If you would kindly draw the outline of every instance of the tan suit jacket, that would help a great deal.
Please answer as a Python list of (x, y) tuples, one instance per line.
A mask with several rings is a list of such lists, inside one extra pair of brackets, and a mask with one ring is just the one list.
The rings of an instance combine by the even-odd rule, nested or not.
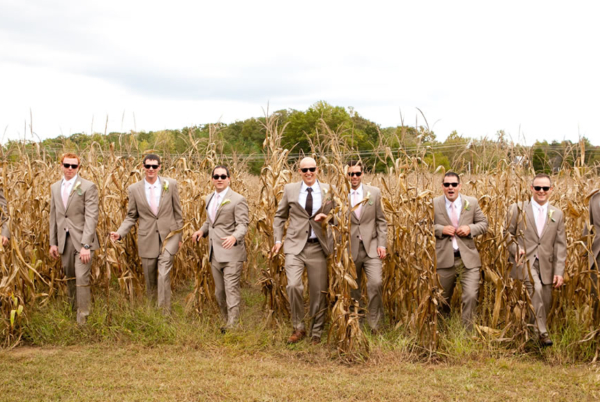
[[(156, 258), (162, 253), (160, 247), (170, 233), (183, 228), (182, 211), (178, 192), (177, 181), (170, 178), (159, 176), (161, 184), (161, 195), (159, 205), (158, 216), (153, 213), (147, 200), (145, 192), (145, 179), (128, 186), (128, 193), (129, 201), (127, 214), (117, 232), (123, 239), (139, 219), (138, 234), (138, 253), (141, 258)], [(182, 236), (181, 232), (171, 237), (166, 243), (165, 249), (172, 255), (177, 253)], [(168, 189), (164, 190), (166, 180), (169, 184)]]
[(3, 222), (2, 224), (1, 235), (5, 237), (10, 239), (10, 234), (8, 222), (9, 222), (8, 209), (7, 205), (7, 201), (4, 195), (3, 189), (0, 189), (0, 208), (2, 211), (2, 216), (1, 221)]
[(386, 247), (387, 241), (387, 221), (383, 209), (381, 199), (381, 193), (378, 188), (366, 185), (363, 185), (363, 199), (368, 198), (369, 200), (361, 206), (360, 220), (356, 215), (355, 211), (351, 212), (351, 239), (350, 243), (351, 249), (351, 254), (354, 261), (358, 259), (360, 240), (361, 237), (367, 255), (371, 258), (378, 258), (377, 247)]
[[(511, 205), (507, 219), (509, 260), (514, 264), (511, 273), (511, 277), (523, 280), (528, 277), (527, 264), (515, 264), (515, 256), (517, 252), (517, 245), (526, 251), (525, 257), (532, 267), (536, 256), (538, 257), (541, 279), (544, 285), (553, 284), (553, 275), (564, 276), (566, 253), (566, 239), (563, 212), (551, 205), (548, 205), (548, 214), (541, 238), (538, 234), (531, 201), (527, 201)], [(525, 211), (525, 221), (518, 208)]]
[[(481, 267), (481, 261), (479, 253), (474, 242), (474, 238), (478, 236), (486, 233), (488, 225), (487, 219), (480, 208), (477, 199), (460, 194), (463, 205), (460, 214), (458, 225), (461, 226), (466, 225), (470, 227), (470, 235), (466, 237), (456, 236), (458, 247), (463, 263), (467, 269)], [(452, 221), (447, 212), (446, 207), (446, 200), (445, 196), (439, 196), (434, 199), (434, 225), (436, 241), (437, 268), (449, 268), (454, 266), (454, 251), (452, 243), (452, 237), (442, 234), (444, 226), (452, 225)]]
[(69, 196), (66, 209), (63, 203), (61, 191), (62, 179), (52, 184), (51, 189), (50, 218), (50, 246), (57, 246), (60, 254), (64, 254), (67, 228), (75, 250), (79, 251), (86, 244), (90, 245), (91, 250), (95, 250), (99, 248), (99, 244), (96, 232), (99, 214), (98, 207), (98, 193), (96, 185), (78, 175), (72, 190)]
[[(589, 205), (589, 211), (590, 225), (595, 228), (595, 235), (592, 246), (592, 252), (589, 256), (589, 263), (594, 264), (600, 253), (600, 192), (598, 192), (590, 198)], [(589, 234), (588, 226), (585, 224), (583, 235), (586, 236)]]
[(318, 182), (321, 190), (322, 202), (321, 208), (310, 216), (299, 202), (299, 198), (302, 182), (302, 181), (285, 185), (282, 198), (279, 204), (275, 215), (274, 224), (274, 233), (275, 241), (281, 241), (283, 236), (284, 227), (287, 220), (290, 220), (285, 239), (283, 244), (284, 254), (290, 254), (297, 255), (302, 252), (308, 239), (309, 233), (309, 228), (312, 228), (326, 256), (331, 253), (331, 247), (329, 243), (327, 233), (323, 233), (321, 222), (315, 222), (314, 217), (320, 213), (328, 214), (335, 205), (332, 196), (329, 185), (324, 183)]
[[(218, 208), (213, 223), (208, 212), (208, 207), (212, 198), (214, 197), (214, 192), (206, 197), (207, 218), (201, 228), (204, 237), (209, 236), (209, 250), (210, 248), (209, 262), (214, 255), (214, 259), (218, 262), (241, 262), (246, 261), (247, 257), (244, 238), (247, 232), (247, 228), (249, 221), (249, 211), (246, 199), (241, 195), (229, 188), (224, 199)], [(236, 242), (233, 247), (227, 250), (222, 247), (223, 238), (232, 235), (236, 238)]]

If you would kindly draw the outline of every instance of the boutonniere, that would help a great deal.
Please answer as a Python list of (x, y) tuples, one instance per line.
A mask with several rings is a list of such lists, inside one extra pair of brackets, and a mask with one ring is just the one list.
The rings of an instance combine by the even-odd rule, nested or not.
[(550, 209), (549, 209), (548, 213), (548, 217), (552, 222), (556, 222), (555, 220), (552, 216), (554, 212), (554, 210)]
[(82, 182), (78, 181), (73, 188), (73, 192), (74, 190), (78, 195), (82, 196), (81, 183)]
[(223, 206), (231, 202), (231, 200), (230, 199), (226, 199), (219, 205), (222, 206)]
[(163, 191), (166, 192), (167, 192), (169, 188), (169, 184), (168, 180), (165, 180), (165, 181), (163, 185)]
[(470, 205), (468, 201), (468, 200), (465, 199), (464, 211), (469, 211), (470, 209)]
[(370, 191), (368, 191), (365, 198), (366, 198), (367, 201), (369, 205), (373, 205), (373, 200), (369, 197), (371, 197), (371, 195)]

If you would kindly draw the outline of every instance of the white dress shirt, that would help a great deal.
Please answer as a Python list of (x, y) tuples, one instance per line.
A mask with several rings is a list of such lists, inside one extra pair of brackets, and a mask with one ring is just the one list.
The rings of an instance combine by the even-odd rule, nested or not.
[(78, 177), (78, 175), (75, 175), (72, 179), (68, 180), (63, 179), (61, 187), (61, 196), (62, 198), (62, 194), (66, 185), (69, 184), (69, 196), (72, 191)]
[(549, 203), (547, 202), (543, 205), (538, 204), (532, 197), (531, 201), (534, 217), (536, 225), (536, 231), (538, 225), (539, 213), (540, 209), (542, 210), (543, 214), (543, 216), (547, 217), (548, 211), (548, 205)]
[(161, 183), (160, 178), (158, 177), (154, 184), (149, 184), (144, 178), (145, 188), (145, 193), (148, 204), (150, 206), (152, 205), (151, 200), (150, 191), (151, 187), (154, 187), (154, 197), (156, 205), (157, 211), (159, 210), (160, 204), (161, 192), (162, 194)]
[[(357, 204), (361, 202), (363, 199), (363, 188), (362, 183), (356, 190), (352, 189), (350, 191), (350, 196), (351, 206), (353, 207)], [(355, 200), (355, 193), (357, 194), (356, 201)]]
[[(219, 195), (219, 203), (222, 204), (225, 199), (226, 194), (229, 189), (229, 185), (228, 187), (223, 190), (223, 191), (219, 193), (215, 191), (209, 203), (208, 207), (209, 217), (212, 212), (215, 205), (214, 205), (217, 201), (217, 195)], [(217, 207), (217, 211), (218, 213), (218, 209), (220, 205), (218, 205)]]
[[(313, 205), (312, 212), (313, 217), (317, 211), (321, 208), (322, 203), (321, 190), (318, 181), (317, 181), (311, 186), (312, 190)], [(303, 181), (300, 191), (299, 198), (299, 204), (304, 208), (306, 208), (306, 200), (308, 193), (307, 189), (308, 187)], [(311, 226), (309, 239), (317, 238)]]
[[(462, 209), (462, 199), (460, 195), (460, 193), (457, 198), (454, 202), (452, 202), (446, 198), (445, 197), (445, 202), (446, 208), (448, 215), (452, 221), (452, 213), (453, 204), (456, 209), (457, 221), (458, 222), (460, 221), (460, 217)], [(455, 251), (458, 250), (458, 244), (455, 237), (453, 235), (452, 241), (453, 247)]]

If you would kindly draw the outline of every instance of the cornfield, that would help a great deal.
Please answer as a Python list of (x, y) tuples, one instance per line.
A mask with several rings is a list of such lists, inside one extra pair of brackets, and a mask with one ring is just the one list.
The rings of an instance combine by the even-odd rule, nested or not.
[[(233, 189), (246, 197), (249, 203), (251, 219), (246, 244), (249, 255), (244, 274), (244, 281), (251, 286), (259, 286), (264, 294), (264, 318), (267, 326), (290, 325), (283, 254), (271, 255), (273, 243), (273, 217), (285, 184), (300, 180), (295, 168), (297, 161), (289, 159), (290, 151), (280, 147), (285, 128), (269, 117), (265, 118), (264, 166), (260, 177), (248, 175), (243, 160), (223, 155), (218, 139), (218, 127), (212, 127), (207, 142), (189, 138), (189, 153), (163, 157), (161, 174), (178, 180), (184, 217), (183, 245), (176, 257), (172, 278), (173, 287), (194, 281), (194, 288), (185, 301), (189, 314), (200, 314), (215, 303), (206, 242), (192, 243), (191, 235), (206, 218), (205, 197), (213, 190), (209, 178), (212, 168), (218, 164), (230, 165)], [(383, 269), (383, 291), (385, 314), (391, 330), (404, 330), (413, 336), (415, 349), (429, 355), (434, 354), (440, 345), (442, 319), (438, 312), (443, 301), (435, 270), (436, 263), (432, 199), (440, 193), (443, 170), (424, 164), (425, 149), (417, 156), (393, 151), (381, 144), (380, 163), (388, 167), (386, 173), (366, 175), (362, 182), (381, 187), (388, 224), (388, 247)], [(1, 338), (5, 348), (20, 343), (29, 312), (66, 292), (60, 263), (49, 257), (49, 225), (50, 185), (61, 178), (57, 157), (39, 149), (32, 156), (23, 146), (2, 150), (2, 184), (9, 207), (10, 245), (0, 248), (0, 279)], [(463, 193), (476, 197), (489, 221), (488, 233), (476, 240), (483, 261), (476, 333), (482, 341), (518, 349), (524, 346), (533, 333), (528, 321), (529, 299), (523, 284), (509, 278), (510, 267), (504, 230), (508, 208), (513, 202), (530, 199), (529, 185), (534, 172), (524, 164), (513, 164), (506, 151), (498, 150), (501, 157), (496, 165), (462, 175)], [(321, 181), (332, 184), (336, 206), (325, 223), (334, 239), (334, 250), (328, 261), (329, 341), (342, 356), (368, 356), (369, 344), (360, 324), (363, 313), (350, 297), (350, 290), (356, 286), (356, 271), (347, 251), (350, 230), (346, 162), (361, 155), (346, 143), (347, 133), (336, 132), (322, 123), (311, 154), (319, 164)], [(588, 197), (600, 184), (598, 175), (581, 160), (572, 168), (566, 168), (553, 177), (555, 189), (551, 202), (565, 212), (568, 252), (564, 287), (554, 291), (553, 306), (549, 317), (551, 330), (556, 333), (574, 325), (585, 330), (573, 345), (591, 345), (596, 360), (600, 351), (600, 293), (592, 278), (586, 252), (591, 249), (592, 236), (582, 237), (583, 227), (589, 224)], [(111, 242), (107, 234), (118, 227), (126, 213), (128, 186), (144, 177), (140, 157), (117, 157), (112, 150), (93, 145), (89, 149), (75, 150), (82, 159), (81, 176), (95, 182), (99, 189), (100, 215), (97, 232), (101, 247), (95, 254), (92, 269), (92, 287), (95, 297), (111, 298), (111, 292), (120, 292), (132, 301), (143, 296), (143, 274), (138, 256), (135, 231), (120, 242)], [(457, 290), (451, 303), (454, 310), (460, 309), (460, 294)], [(9, 157), (18, 156), (18, 161), (8, 162)]]

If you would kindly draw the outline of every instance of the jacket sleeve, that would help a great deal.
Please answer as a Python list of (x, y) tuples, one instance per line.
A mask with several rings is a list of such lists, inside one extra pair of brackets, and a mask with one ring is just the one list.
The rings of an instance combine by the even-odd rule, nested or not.
[(99, 202), (98, 197), (98, 191), (96, 185), (92, 184), (84, 193), (85, 222), (81, 240), (83, 244), (91, 245), (94, 241), (96, 235), (96, 231), (99, 215), (98, 206)]
[(513, 204), (509, 209), (505, 225), (504, 232), (508, 246), (507, 246), (510, 256), (514, 258), (517, 252), (517, 241), (516, 237), (517, 229), (517, 224), (519, 216), (519, 212), (517, 204)]
[(474, 210), (474, 215), (473, 224), (469, 224), (470, 230), (470, 236), (474, 238), (475, 237), (486, 233), (488, 226), (488, 222), (487, 218), (481, 209), (476, 199), (473, 206)]
[(1, 235), (7, 238), (10, 238), (9, 223), (10, 218), (8, 214), (8, 210), (7, 203), (6, 199), (4, 195), (3, 189), (0, 189), (0, 208), (2, 212), (2, 215), (0, 219), (2, 223)]
[(176, 223), (177, 229), (183, 228), (183, 220), (181, 203), (178, 190), (178, 184), (176, 180), (171, 181), (173, 189), (173, 197), (172, 201), (173, 207), (173, 213), (174, 219)]
[(375, 221), (376, 219), (377, 239), (378, 247), (382, 247), (385, 248), (387, 244), (387, 220), (383, 210), (382, 200), (380, 191), (377, 192), (376, 209), (376, 214)]
[(560, 276), (564, 276), (566, 258), (567, 256), (567, 246), (565, 229), (564, 224), (564, 214), (561, 213), (558, 223), (556, 241), (554, 247), (554, 265), (553, 269), (554, 275)]
[(243, 242), (246, 234), (249, 221), (249, 210), (248, 205), (246, 199), (242, 197), (241, 201), (236, 204), (234, 212), (235, 225), (235, 229), (232, 234), (236, 239), (239, 243)]
[(133, 195), (132, 187), (130, 186), (128, 189), (128, 208), (126, 216), (124, 220), (121, 225), (117, 231), (121, 238), (123, 238), (129, 233), (130, 229), (134, 226), (137, 221), (139, 217), (136, 201)]
[(55, 200), (51, 189), (50, 212), (50, 246), (58, 246), (57, 224), (56, 219), (56, 211)]
[(283, 232), (285, 224), (289, 216), (289, 204), (287, 195), (288, 191), (284, 188), (283, 196), (279, 203), (277, 210), (275, 214), (273, 226), (274, 236), (274, 242), (282, 241)]

